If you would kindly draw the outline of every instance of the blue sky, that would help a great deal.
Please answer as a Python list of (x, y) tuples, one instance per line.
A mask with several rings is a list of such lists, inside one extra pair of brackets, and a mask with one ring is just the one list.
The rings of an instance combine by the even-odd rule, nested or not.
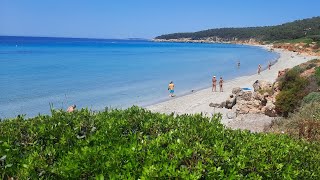
[(320, 0), (90, 0), (0, 0), (0, 35), (44, 36), (63, 37), (82, 37), (105, 38), (132, 38), (136, 37), (145, 38), (152, 38), (158, 35), (176, 32), (190, 32), (212, 28), (227, 27), (239, 27), (254, 26), (275, 25), (299, 19), (320, 16)]

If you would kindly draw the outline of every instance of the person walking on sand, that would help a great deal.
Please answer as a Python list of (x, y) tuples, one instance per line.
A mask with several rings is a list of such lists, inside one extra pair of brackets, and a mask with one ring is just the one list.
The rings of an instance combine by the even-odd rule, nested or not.
[(220, 77), (219, 84), (220, 88), (220, 92), (223, 92), (223, 85), (224, 81), (223, 81), (222, 77)]
[(268, 68), (270, 71), (271, 67), (271, 61), (269, 61)]
[(213, 76), (212, 81), (212, 92), (215, 91), (216, 93), (216, 85), (217, 79), (216, 81), (216, 76)]
[(258, 75), (260, 75), (261, 69), (261, 64), (259, 64), (258, 67)]
[(67, 110), (67, 112), (73, 112), (75, 110), (76, 106), (75, 104), (70, 106), (69, 106)]
[(170, 93), (170, 97), (174, 97), (174, 86), (173, 81), (171, 81), (168, 86), (168, 89)]

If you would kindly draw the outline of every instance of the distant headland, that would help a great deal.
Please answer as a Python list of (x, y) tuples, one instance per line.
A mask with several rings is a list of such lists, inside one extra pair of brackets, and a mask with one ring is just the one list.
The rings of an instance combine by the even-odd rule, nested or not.
[(237, 44), (260, 45), (273, 44), (273, 48), (278, 48), (287, 49), (291, 51), (313, 55), (320, 56), (320, 16), (301, 20), (299, 20), (279, 25), (274, 26), (254, 27), (232, 28), (226, 28), (210, 29), (196, 32), (167, 34), (155, 37), (152, 41), (159, 42), (172, 42), (195, 43), (228, 43)]
[(276, 43), (281, 42), (285, 42), (295, 40), (299, 40), (303, 41), (308, 40), (318, 42), (320, 41), (320, 16), (301, 20), (299, 20), (279, 25), (274, 26), (254, 27), (230, 28), (226, 28), (210, 29), (196, 32), (180, 33), (176, 33), (161, 35), (154, 38), (154, 41), (177, 42), (183, 42), (218, 43), (237, 43), (256, 44), (254, 43), (263, 44)]

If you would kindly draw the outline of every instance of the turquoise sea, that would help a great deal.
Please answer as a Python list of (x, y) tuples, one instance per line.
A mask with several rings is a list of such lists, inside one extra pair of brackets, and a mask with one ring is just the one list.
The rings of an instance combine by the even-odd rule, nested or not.
[[(50, 102), (56, 108), (66, 109), (70, 104), (76, 104), (78, 109), (87, 107), (93, 110), (101, 110), (106, 107), (125, 108), (134, 105), (143, 106), (169, 99), (167, 87), (170, 80), (174, 81), (176, 95), (180, 96), (193, 90), (197, 90), (211, 86), (211, 78), (214, 74), (218, 77), (222, 76), (227, 81), (236, 77), (255, 73), (259, 63), (266, 67), (269, 61), (274, 61), (278, 58), (278, 54), (268, 52), (261, 48), (242, 45), (224, 44), (167, 43), (144, 40), (90, 39), (68, 38), (11, 37), (0, 36), (0, 118), (14, 117), (20, 114), (25, 114), (29, 117), (39, 114), (50, 114)], [(241, 67), (237, 68), (237, 60), (241, 61)]]

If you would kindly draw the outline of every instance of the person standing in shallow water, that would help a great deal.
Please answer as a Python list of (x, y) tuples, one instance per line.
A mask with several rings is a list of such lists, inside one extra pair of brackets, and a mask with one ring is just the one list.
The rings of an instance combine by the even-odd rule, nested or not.
[(174, 97), (174, 86), (173, 81), (171, 81), (168, 86), (168, 89), (170, 93), (170, 97)]
[(216, 85), (217, 79), (216, 81), (216, 76), (213, 76), (212, 81), (212, 92), (215, 91), (216, 93)]
[(220, 88), (220, 92), (223, 92), (223, 85), (224, 81), (223, 81), (222, 77), (220, 77), (219, 84)]

